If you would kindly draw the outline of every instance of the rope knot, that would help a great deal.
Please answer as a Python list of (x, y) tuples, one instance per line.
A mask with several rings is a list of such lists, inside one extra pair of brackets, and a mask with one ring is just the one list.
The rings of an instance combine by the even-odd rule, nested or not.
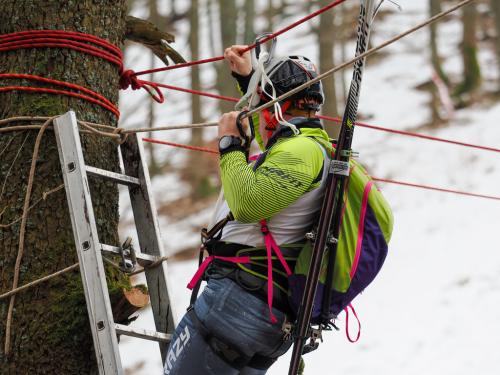
[(126, 70), (121, 74), (119, 82), (120, 88), (124, 90), (131, 86), (133, 90), (135, 90), (140, 89), (143, 85), (141, 84), (139, 79), (135, 76), (135, 72), (134, 71), (129, 69), (130, 70)]
[(112, 133), (117, 135), (120, 137), (115, 139), (115, 142), (120, 145), (124, 143), (127, 139), (129, 134), (128, 133), (124, 133), (122, 132), (126, 129), (120, 127), (116, 127)]
[(121, 74), (119, 82), (120, 88), (124, 90), (130, 87), (134, 90), (141, 89), (141, 88), (145, 89), (148, 93), (156, 102), (160, 103), (164, 103), (164, 97), (157, 84), (153, 82), (142, 80), (137, 78), (136, 73), (132, 70), (126, 70)]

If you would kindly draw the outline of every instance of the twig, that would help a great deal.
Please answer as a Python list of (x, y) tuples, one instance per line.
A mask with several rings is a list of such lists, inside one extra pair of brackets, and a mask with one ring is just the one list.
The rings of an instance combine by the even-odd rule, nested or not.
[[(28, 210), (34, 178), (39, 149), (42, 137), (45, 131), (52, 122), (55, 117), (50, 117), (43, 125), (40, 129), (36, 139), (33, 154), (29, 175), (27, 188), (25, 198), (23, 209), (23, 213), (19, 237), (18, 253), (15, 265), (13, 285), (12, 289), (16, 289), (18, 286), (21, 262), (24, 251), (24, 242)], [(12, 317), (15, 299), (15, 295), (11, 295), (6, 322), (6, 334), (4, 352), (7, 357), (10, 354)]]
[(1, 295), (0, 296), (0, 300), (14, 295), (25, 290), (56, 277), (63, 274), (75, 269), (79, 267), (79, 262), (68, 267), (54, 273), (33, 281), (20, 287), (14, 289)]

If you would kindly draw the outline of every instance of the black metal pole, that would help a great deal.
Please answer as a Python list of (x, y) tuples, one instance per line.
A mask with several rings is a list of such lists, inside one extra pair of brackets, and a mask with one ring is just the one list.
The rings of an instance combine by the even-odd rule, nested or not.
[[(317, 237), (314, 243), (313, 251), (297, 321), (295, 332), (295, 339), (289, 371), (289, 375), (296, 375), (297, 373), (304, 345), (307, 338), (312, 311), (322, 260), (326, 248), (330, 247), (327, 277), (323, 306), (330, 306), (330, 296), (329, 287), (332, 282), (338, 235), (340, 231), (340, 221), (343, 202), (344, 187), (349, 175), (349, 163), (354, 127), (357, 115), (361, 82), (365, 59), (357, 60), (355, 65), (348, 98), (334, 158), (331, 162), (327, 178), (325, 195), (319, 219)], [(370, 28), (375, 12), (375, 0), (361, 0), (356, 53), (357, 56), (367, 51)], [(333, 215), (336, 219), (331, 226)]]

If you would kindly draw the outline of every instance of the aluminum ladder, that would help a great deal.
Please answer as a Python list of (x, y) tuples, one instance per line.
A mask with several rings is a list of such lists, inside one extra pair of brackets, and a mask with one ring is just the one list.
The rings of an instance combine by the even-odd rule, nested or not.
[[(136, 134), (130, 134), (125, 142), (119, 146), (126, 175), (85, 165), (76, 116), (74, 111), (70, 111), (54, 120), (54, 127), (77, 252), (97, 361), (100, 375), (123, 374), (117, 335), (126, 335), (158, 342), (164, 364), (167, 347), (175, 327), (167, 279), (167, 264), (165, 260), (155, 267), (146, 267), (165, 256), (161, 240), (155, 206), (151, 192), (150, 180), (142, 144)], [(105, 274), (102, 253), (122, 254), (120, 247), (100, 243), (92, 204), (88, 181), (88, 175), (122, 184), (128, 187), (140, 248), (136, 253), (137, 262), (145, 267), (145, 272), (156, 331), (128, 327), (114, 322)]]

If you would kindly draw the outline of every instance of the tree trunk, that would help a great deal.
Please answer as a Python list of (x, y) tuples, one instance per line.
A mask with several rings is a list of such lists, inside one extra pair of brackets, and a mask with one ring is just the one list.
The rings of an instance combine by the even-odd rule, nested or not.
[[(438, 52), (437, 39), (437, 31), (438, 23), (433, 23), (429, 26), (430, 34), (431, 62), (434, 69), (438, 75), (443, 81), (447, 85), (449, 85), (449, 80), (447, 76), (443, 71), (441, 63), (441, 59)], [(441, 12), (441, 7), (440, 0), (430, 0), (430, 18), (437, 14)]]
[(460, 97), (464, 94), (468, 94), (473, 95), (479, 87), (481, 83), (481, 72), (477, 57), (476, 25), (477, 15), (476, 3), (472, 3), (463, 8), (463, 39), (462, 48), (463, 70), (463, 82), (456, 88), (455, 95), (460, 98), (462, 102), (468, 102), (469, 100)]
[(500, 91), (500, 1), (496, 0), (491, 0), (491, 8), (494, 14), (495, 27), (496, 33), (496, 41), (495, 45), (496, 47), (496, 51), (498, 74), (498, 91)]
[[(200, 156), (199, 152), (189, 152), (187, 160), (187, 164), (185, 168), (185, 174), (191, 186), (191, 196), (194, 201), (207, 195), (208, 185), (208, 181), (204, 169), (204, 161), (207, 159)], [(191, 0), (191, 7), (189, 12), (190, 26), (189, 42), (191, 51), (191, 61), (199, 59), (199, 0)], [(191, 107), (192, 123), (198, 123), (203, 122), (201, 111), (201, 97), (198, 95), (191, 95)], [(190, 69), (191, 83), (192, 90), (201, 90), (200, 79), (200, 71), (199, 67), (194, 67)], [(203, 128), (195, 128), (191, 130), (191, 145), (201, 146), (203, 142)]]
[[(237, 36), (235, 30), (237, 30), (237, 20), (238, 14), (235, 0), (219, 0), (220, 31), (222, 44), (223, 49), (235, 44), (237, 40)], [(225, 62), (216, 64), (217, 80), (217, 85), (221, 95), (235, 97), (239, 96), (234, 80), (228, 79), (230, 72)], [(222, 113), (228, 112), (234, 109), (234, 103), (225, 101), (219, 101), (219, 108)]]
[[(441, 59), (438, 52), (437, 38), (438, 32), (437, 34), (438, 23), (433, 23), (429, 26), (430, 50), (430, 54), (431, 64), (438, 77), (448, 86), (449, 82), (448, 78), (442, 68)], [(429, 88), (431, 96), (430, 104), (431, 118), (431, 124), (439, 124), (442, 120), (440, 113), (440, 102), (437, 88), (434, 84), (430, 84)], [(429, 16), (431, 17), (441, 12), (441, 5), (440, 0), (429, 0)]]
[[(329, 11), (330, 12), (325, 12), (320, 15), (319, 27), (317, 30), (319, 45), (319, 68), (320, 72), (326, 71), (334, 66), (334, 61), (335, 37), (337, 34), (335, 33), (334, 16), (335, 12)], [(322, 107), (322, 113), (331, 116), (338, 116), (336, 88), (336, 84), (333, 74), (322, 81), (325, 98), (325, 102)], [(340, 125), (332, 122), (327, 122), (325, 125), (325, 129), (331, 138), (337, 138), (340, 130)], [(321, 7), (328, 5), (331, 1), (327, 0), (320, 0), (317, 4)]]
[[(154, 177), (156, 175), (160, 172), (160, 166), (157, 161), (155, 156), (154, 149), (154, 144), (146, 141), (145, 146), (149, 154), (149, 161), (148, 165), (149, 169), (150, 177)], [(149, 21), (156, 25), (160, 25), (160, 17), (158, 11), (157, 4), (157, 0), (149, 0)], [(148, 107), (148, 119), (147, 124), (149, 128), (153, 128), (155, 121), (155, 107), (157, 103), (153, 100), (149, 100)], [(149, 52), (150, 56), (150, 68), (153, 69), (155, 68), (155, 63), (156, 57), (153, 52)], [(154, 82), (155, 80), (155, 74), (151, 73), (149, 79)], [(153, 132), (149, 132), (147, 136), (150, 138), (154, 138)], [(161, 29), (163, 29), (163, 25), (161, 25)]]
[[(74, 272), (39, 285), (17, 295), (15, 299), (11, 338), (11, 354), (7, 359), (1, 344), (0, 366), (2, 374), (93, 374), (97, 371), (86, 306), (79, 272)], [(2, 0), (0, 7), (0, 34), (33, 29), (51, 29), (80, 31), (101, 37), (121, 47), (124, 32), (125, 0), (106, 0), (61, 2), (56, 0)], [(75, 263), (77, 258), (64, 189), (60, 190), (38, 204), (29, 211), (25, 240), (25, 249), (21, 264), (19, 286)], [(114, 103), (118, 100), (118, 75), (116, 66), (96, 57), (67, 49), (39, 48), (0, 53), (0, 71), (5, 72), (34, 74), (82, 85), (100, 93)], [(4, 224), (14, 222), (21, 214), (36, 132), (5, 133), (0, 136), (0, 152), (3, 152), (0, 168), (0, 182), (3, 186), (0, 202), (0, 222)], [(71, 108), (76, 111), (78, 119), (107, 124), (116, 125), (116, 118), (109, 112), (98, 106), (79, 99), (47, 94), (17, 92), (0, 93), (0, 119), (18, 115), (31, 116), (49, 116), (63, 114)], [(116, 185), (91, 179), (90, 185), (101, 243), (119, 244), (117, 233), (118, 213), (118, 197)], [(43, 192), (62, 184), (58, 152), (53, 132), (47, 131), (42, 140), (34, 182), (31, 203), (42, 197)], [(6, 228), (0, 228), (0, 291), (5, 292), (12, 288), (19, 238), (19, 222)], [(83, 135), (82, 140), (86, 161), (89, 165), (116, 171), (118, 167), (116, 145), (107, 138)], [(5, 341), (5, 324), (9, 299), (0, 301), (0, 338)], [(129, 282), (118, 275), (107, 273), (110, 290), (120, 290)], [(1, 80), (0, 85), (38, 85), (31, 82), (18, 80)]]
[(255, 4), (254, 0), (245, 0), (244, 7), (244, 27), (243, 40), (243, 44), (252, 44), (256, 36), (254, 31), (255, 9)]

